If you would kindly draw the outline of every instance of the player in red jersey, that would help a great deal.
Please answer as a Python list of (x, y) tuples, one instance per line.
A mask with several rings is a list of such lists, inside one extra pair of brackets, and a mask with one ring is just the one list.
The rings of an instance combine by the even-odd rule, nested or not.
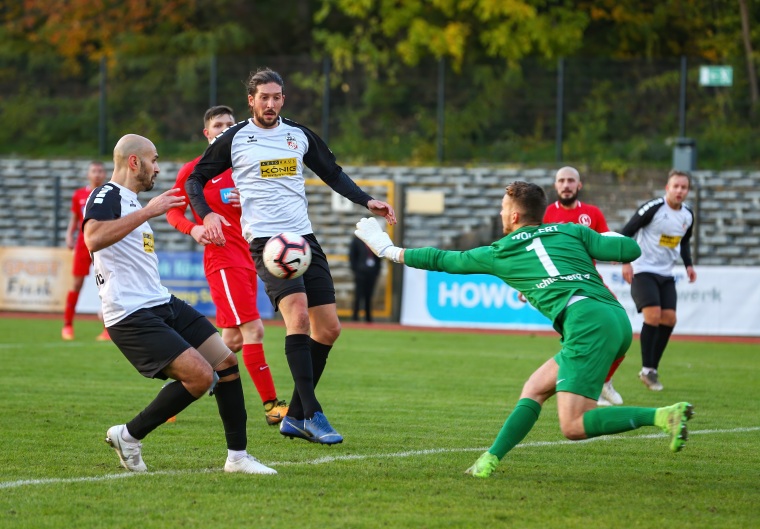
[[(87, 176), (88, 184), (84, 187), (76, 189), (72, 197), (70, 218), (66, 234), (66, 243), (69, 250), (74, 250), (72, 271), (73, 279), (72, 289), (68, 292), (64, 314), (64, 324), (61, 334), (63, 340), (74, 340), (73, 321), (78, 300), (86, 276), (88, 276), (92, 260), (81, 233), (81, 228), (83, 217), (83, 211), (90, 193), (95, 188), (101, 186), (105, 182), (106, 174), (104, 166), (101, 162), (94, 161), (89, 164)], [(104, 329), (96, 339), (101, 341), (110, 340), (107, 330)]]
[[(266, 422), (271, 425), (277, 424), (286, 416), (288, 408), (286, 402), (278, 399), (271, 373), (265, 358), (262, 341), (265, 330), (256, 305), (257, 289), (257, 275), (247, 242), (243, 238), (240, 226), (241, 210), (236, 196), (232, 196), (235, 186), (230, 168), (210, 181), (204, 188), (204, 195), (210, 207), (228, 221), (222, 227), (226, 243), (222, 246), (211, 245), (206, 237), (202, 220), (193, 212), (195, 223), (184, 216), (188, 205), (167, 211), (167, 220), (178, 231), (190, 235), (204, 247), (204, 267), (210, 289), (211, 296), (217, 309), (217, 323), (222, 329), (222, 338), (226, 346), (234, 352), (242, 351), (243, 361), (263, 402)], [(235, 124), (232, 108), (225, 106), (214, 106), (206, 111), (204, 118), (204, 135), (210, 143), (224, 130)], [(179, 195), (186, 198), (185, 183), (201, 156), (181, 167), (173, 187), (180, 189)]]
[[(600, 209), (592, 205), (581, 202), (578, 198), (579, 191), (583, 188), (579, 173), (574, 167), (563, 167), (557, 171), (555, 178), (555, 189), (559, 199), (547, 207), (543, 221), (545, 223), (574, 223), (586, 226), (600, 233), (604, 233), (609, 231), (608, 225)], [(613, 363), (606, 378), (598, 404), (602, 406), (619, 405), (623, 404), (623, 400), (619, 393), (613, 387), (611, 378), (624, 358), (622, 357)]]

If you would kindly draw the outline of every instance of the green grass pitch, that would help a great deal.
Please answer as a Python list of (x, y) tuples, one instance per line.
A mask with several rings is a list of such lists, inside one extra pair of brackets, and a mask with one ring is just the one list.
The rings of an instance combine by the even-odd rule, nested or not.
[[(585, 442), (566, 442), (559, 431), (554, 400), (548, 401), (535, 428), (486, 481), (462, 473), (489, 446), (517, 399), (525, 378), (559, 348), (558, 337), (429, 331), (346, 328), (332, 354), (317, 393), (330, 420), (346, 441), (332, 448), (280, 437), (276, 428), (267, 426), (253, 384), (243, 370), (248, 413), (249, 452), (278, 470), (278, 476), (227, 475), (221, 471), (226, 454), (222, 429), (213, 398), (205, 397), (144, 440), (143, 455), (150, 472), (144, 475), (127, 474), (104, 439), (107, 428), (130, 419), (151, 400), (162, 384), (138, 375), (113, 344), (96, 342), (98, 322), (76, 320), (76, 341), (61, 342), (59, 320), (0, 318), (0, 528), (200, 528), (375, 528), (501, 527), (538, 528), (760, 527), (760, 345), (672, 341), (661, 366), (662, 393), (649, 392), (637, 379), (639, 364), (637, 340), (613, 381), (628, 405), (660, 406), (687, 399), (696, 406), (689, 442), (681, 453), (671, 454), (664, 436), (655, 427)], [(272, 324), (266, 329), (265, 350), (281, 397), (289, 400), (292, 387), (283, 351), (284, 328)]]

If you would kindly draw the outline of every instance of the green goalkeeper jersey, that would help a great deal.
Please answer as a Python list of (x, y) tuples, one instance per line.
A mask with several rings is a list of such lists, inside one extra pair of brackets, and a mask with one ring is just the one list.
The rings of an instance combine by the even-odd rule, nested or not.
[(534, 307), (554, 323), (572, 296), (583, 296), (613, 305), (620, 306), (619, 302), (604, 284), (594, 265), (594, 259), (605, 261), (629, 262), (639, 257), (641, 253), (639, 246), (633, 239), (621, 236), (603, 236), (588, 227), (576, 224), (547, 224), (522, 227), (490, 245), (466, 251), (447, 251), (431, 248), (407, 249), (404, 254), (404, 261), (409, 267), (458, 274), (488, 274), (496, 276), (523, 294)]

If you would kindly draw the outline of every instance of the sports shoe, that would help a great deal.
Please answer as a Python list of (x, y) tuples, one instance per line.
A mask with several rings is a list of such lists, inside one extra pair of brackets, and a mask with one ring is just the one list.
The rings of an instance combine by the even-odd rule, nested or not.
[(247, 455), (236, 461), (225, 460), (224, 472), (237, 473), (270, 475), (277, 474), (277, 471), (262, 464), (256, 458), (249, 454), (245, 454)]
[(64, 325), (61, 332), (61, 338), (66, 341), (69, 341), (74, 340), (74, 333), (73, 326), (71, 325)]
[(597, 406), (601, 406), (606, 407), (613, 406), (613, 404), (606, 399), (601, 394), (597, 402)]
[(478, 458), (474, 464), (465, 471), (465, 473), (479, 478), (488, 478), (499, 463), (499, 460), (497, 456), (489, 452), (485, 452)]
[(642, 370), (639, 374), (640, 379), (651, 391), (660, 391), (663, 389), (663, 385), (659, 381), (658, 375), (656, 371), (651, 371), (645, 375)]
[(111, 341), (111, 339), (107, 329), (103, 329), (103, 331), (96, 337), (96, 341)]
[(288, 406), (285, 400), (274, 400), (264, 404), (265, 414), (265, 418), (268, 425), (275, 425), (281, 422), (288, 412)]
[(147, 468), (141, 457), (141, 450), (142, 446), (140, 442), (135, 443), (131, 443), (124, 440), (121, 434), (127, 425), (116, 425), (108, 429), (105, 441), (114, 449), (119, 457), (122, 466), (128, 470), (135, 472), (146, 472)]
[(322, 412), (316, 412), (312, 418), (304, 421), (304, 429), (311, 434), (310, 441), (322, 444), (330, 445), (340, 443), (343, 441), (343, 437), (332, 427), (325, 416)]
[(601, 395), (610, 405), (622, 405), (623, 401), (622, 397), (614, 388), (611, 380), (603, 384)]
[(292, 439), (296, 438), (304, 439), (312, 442), (312, 435), (304, 427), (304, 420), (300, 420), (286, 415), (280, 423), (279, 429), (281, 434)]
[(693, 405), (687, 402), (681, 402), (670, 406), (656, 409), (655, 420), (655, 426), (659, 426), (665, 433), (670, 435), (670, 447), (671, 451), (676, 452), (680, 451), (683, 447), (688, 439), (687, 421), (693, 416)]

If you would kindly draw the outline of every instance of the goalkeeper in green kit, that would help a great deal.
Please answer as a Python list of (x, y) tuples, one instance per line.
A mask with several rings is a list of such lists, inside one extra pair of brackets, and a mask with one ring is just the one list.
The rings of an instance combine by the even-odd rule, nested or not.
[(492, 445), (466, 472), (476, 477), (485, 478), (491, 475), (501, 459), (527, 435), (537, 420), (544, 402), (556, 393), (560, 427), (565, 438), (578, 440), (633, 430), (645, 426), (657, 426), (670, 435), (670, 449), (676, 453), (682, 449), (687, 439), (687, 422), (693, 414), (693, 406), (686, 401), (662, 408), (625, 407), (597, 408), (597, 402), (607, 373), (613, 361), (625, 355), (632, 339), (631, 325), (624, 309), (602, 282), (592, 260), (627, 262), (635, 260), (642, 251), (633, 239), (609, 232), (605, 236), (579, 224), (542, 224), (547, 201), (543, 188), (534, 184), (518, 181), (509, 185), (503, 198), (501, 214), (504, 237), (488, 246), (465, 251), (444, 251), (433, 248), (405, 249), (397, 247), (374, 219), (362, 219), (357, 224), (356, 234), (380, 257), (415, 268), (459, 274), (489, 274), (498, 277), (523, 294), (532, 305), (552, 321), (555, 329), (561, 336), (561, 350), (535, 371), (525, 383), (519, 400)]

